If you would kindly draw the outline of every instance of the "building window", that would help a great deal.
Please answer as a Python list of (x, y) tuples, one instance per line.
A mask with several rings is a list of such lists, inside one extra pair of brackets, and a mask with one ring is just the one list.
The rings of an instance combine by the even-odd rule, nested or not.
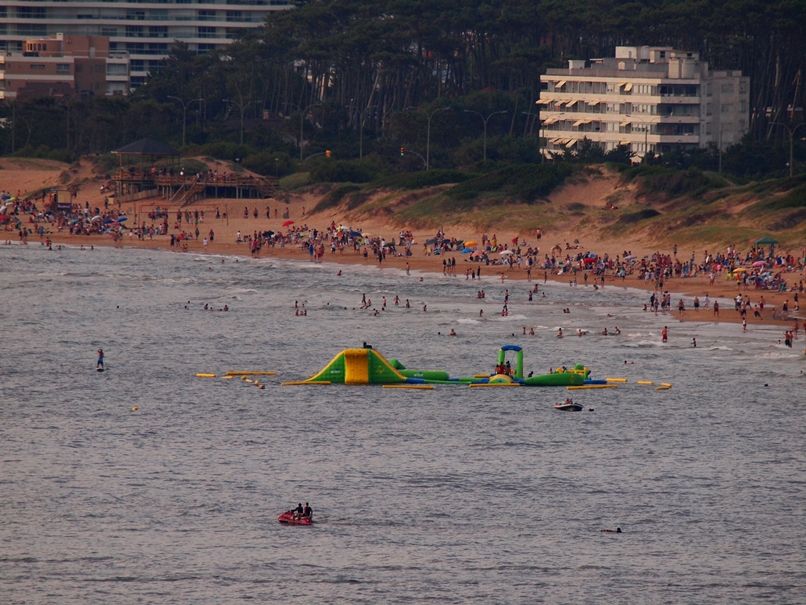
[(198, 38), (213, 38), (217, 37), (216, 34), (216, 28), (212, 27), (198, 27)]
[(18, 7), (17, 10), (17, 17), (23, 19), (42, 19), (46, 18), (46, 12), (44, 8)]
[(30, 70), (34, 71), (35, 70), (37, 71), (46, 69), (44, 64), (30, 64)]
[(216, 19), (216, 12), (211, 10), (198, 10), (198, 19), (201, 21), (212, 21)]
[(57, 64), (57, 73), (69, 73), (70, 69), (70, 65), (68, 64)]

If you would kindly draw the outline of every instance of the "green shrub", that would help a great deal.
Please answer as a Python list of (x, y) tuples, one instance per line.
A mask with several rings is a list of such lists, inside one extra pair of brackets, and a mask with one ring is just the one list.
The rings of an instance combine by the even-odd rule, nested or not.
[(72, 153), (65, 149), (52, 149), (44, 144), (36, 147), (30, 146), (26, 146), (16, 151), (12, 156), (54, 160), (67, 163), (72, 162), (75, 158)]
[(651, 208), (647, 208), (636, 212), (626, 214), (619, 219), (616, 224), (623, 226), (631, 225), (641, 221), (659, 216), (661, 214), (656, 210)]
[(695, 168), (680, 170), (659, 166), (639, 166), (628, 168), (622, 173), (625, 180), (630, 181), (637, 180), (639, 187), (639, 193), (646, 195), (651, 194), (662, 194), (669, 198), (679, 197), (683, 195), (696, 196), (709, 190), (725, 186), (729, 184), (723, 177), (710, 173), (705, 173)]
[(318, 162), (311, 171), (311, 177), (314, 182), (360, 182), (360, 183), (372, 181), (377, 175), (375, 167), (368, 162), (356, 161), (338, 161), (327, 160)]
[(257, 173), (266, 176), (284, 176), (290, 174), (293, 170), (293, 163), (290, 157), (285, 153), (276, 153), (269, 151), (264, 151), (251, 154), (244, 159), (242, 163), (244, 167)]
[(317, 204), (312, 211), (317, 212), (332, 208), (338, 205), (346, 195), (360, 190), (360, 186), (353, 184), (346, 184), (334, 188), (324, 197)]
[(468, 200), (475, 199), (484, 194), (495, 193), (501, 193), (527, 203), (533, 203), (538, 199), (547, 195), (567, 178), (572, 172), (572, 167), (564, 163), (553, 163), (536, 165), (530, 164), (510, 166), (468, 180), (447, 191), (448, 196), (456, 200)]
[(290, 191), (309, 185), (311, 182), (311, 177), (309, 172), (295, 172), (281, 178), (279, 182), (280, 188), (285, 191)]
[(377, 180), (373, 182), (373, 186), (394, 189), (418, 189), (450, 183), (461, 183), (477, 175), (456, 170), (442, 169), (435, 169), (428, 171), (421, 171), (410, 173), (404, 173), (388, 176)]
[(770, 210), (776, 210), (790, 208), (802, 208), (806, 207), (806, 183), (793, 189), (786, 194), (766, 204), (765, 207)]

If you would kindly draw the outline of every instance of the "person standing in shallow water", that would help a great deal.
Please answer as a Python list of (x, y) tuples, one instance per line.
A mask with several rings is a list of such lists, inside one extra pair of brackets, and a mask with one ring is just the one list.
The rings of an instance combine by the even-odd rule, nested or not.
[(104, 354), (103, 349), (99, 348), (97, 351), (98, 356), (96, 366), (97, 369), (101, 370), (105, 369), (104, 366)]

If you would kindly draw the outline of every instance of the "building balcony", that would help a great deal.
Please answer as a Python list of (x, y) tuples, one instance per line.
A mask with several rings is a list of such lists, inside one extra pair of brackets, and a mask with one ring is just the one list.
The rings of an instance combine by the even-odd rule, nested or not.
[(655, 144), (678, 144), (699, 145), (700, 139), (698, 134), (680, 135), (671, 135), (652, 133), (647, 133), (642, 131), (632, 132), (618, 132), (582, 131), (570, 129), (556, 130), (541, 129), (540, 136), (548, 142), (556, 145), (567, 146), (573, 141), (577, 142), (586, 139), (596, 142), (622, 144), (644, 143)]

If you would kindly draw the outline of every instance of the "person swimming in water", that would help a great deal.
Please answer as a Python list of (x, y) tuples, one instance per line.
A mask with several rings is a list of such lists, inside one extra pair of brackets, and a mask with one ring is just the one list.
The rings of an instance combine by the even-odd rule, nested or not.
[(623, 533), (621, 528), (619, 527), (618, 526), (615, 530), (613, 529), (602, 529), (601, 532), (604, 533)]

